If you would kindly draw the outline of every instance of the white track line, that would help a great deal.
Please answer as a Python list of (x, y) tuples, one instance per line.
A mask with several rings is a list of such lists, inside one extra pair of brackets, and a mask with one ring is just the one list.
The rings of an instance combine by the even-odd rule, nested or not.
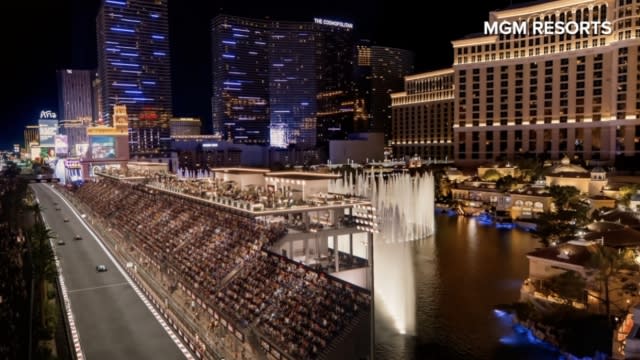
[(180, 339), (151, 304), (147, 297), (142, 292), (138, 286), (134, 282), (127, 273), (120, 265), (100, 239), (91, 229), (86, 223), (85, 221), (58, 191), (52, 188), (47, 188), (61, 199), (69, 208), (106, 254), (136, 293), (151, 313), (187, 359), (192, 360), (196, 360), (187, 349)]

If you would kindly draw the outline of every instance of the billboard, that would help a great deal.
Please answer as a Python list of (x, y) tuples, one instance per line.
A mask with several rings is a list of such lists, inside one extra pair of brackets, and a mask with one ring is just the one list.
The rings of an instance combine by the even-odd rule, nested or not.
[(55, 138), (55, 146), (54, 146), (56, 154), (60, 156), (65, 156), (68, 152), (68, 139), (67, 135), (56, 135)]
[(89, 144), (87, 143), (77, 143), (79, 144), (75, 144), (75, 156), (81, 157), (85, 157), (87, 155), (89, 147)]
[(115, 150), (115, 138), (112, 136), (91, 136), (91, 154), (93, 159), (111, 159), (116, 157)]
[(31, 146), (30, 151), (30, 156), (32, 161), (36, 161), (36, 159), (40, 159), (40, 146)]
[(55, 147), (55, 136), (57, 135), (58, 125), (58, 121), (54, 120), (40, 119), (38, 123), (39, 123), (39, 131), (40, 145), (44, 147)]
[(50, 161), (56, 159), (56, 152), (54, 147), (47, 147), (41, 146), (40, 149), (40, 153), (39, 157), (45, 161)]

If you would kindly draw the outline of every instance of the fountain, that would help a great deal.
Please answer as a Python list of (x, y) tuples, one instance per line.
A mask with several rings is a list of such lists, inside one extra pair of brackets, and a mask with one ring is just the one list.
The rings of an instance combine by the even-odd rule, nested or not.
[(434, 234), (435, 230), (434, 199), (434, 179), (432, 174), (412, 177), (408, 174), (394, 174), (387, 177), (359, 174), (354, 177), (346, 176), (331, 183), (329, 192), (369, 197), (376, 211), (381, 232), (374, 235), (374, 288), (377, 302), (393, 320), (396, 330), (402, 334), (415, 334), (415, 284), (412, 261), (411, 241), (423, 239)]

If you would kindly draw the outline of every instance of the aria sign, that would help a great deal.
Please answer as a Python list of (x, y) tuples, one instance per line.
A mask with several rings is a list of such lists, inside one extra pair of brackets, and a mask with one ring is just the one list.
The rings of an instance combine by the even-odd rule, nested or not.
[(56, 119), (57, 117), (56, 113), (50, 110), (42, 110), (40, 113), (40, 119)]

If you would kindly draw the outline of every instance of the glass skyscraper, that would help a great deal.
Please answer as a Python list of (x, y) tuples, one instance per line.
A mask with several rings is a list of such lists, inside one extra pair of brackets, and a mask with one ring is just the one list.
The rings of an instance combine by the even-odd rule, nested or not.
[(312, 23), (274, 22), (271, 27), (271, 33), (269, 47), (269, 57), (270, 131), (270, 146), (285, 148), (293, 143), (302, 148), (314, 147), (316, 143), (316, 73), (314, 68), (316, 52), (316, 36)]
[(91, 70), (81, 70), (65, 69), (57, 71), (58, 93), (59, 106), (58, 111), (61, 120), (82, 120), (85, 125), (91, 124), (93, 110), (92, 109)]
[(254, 144), (269, 144), (269, 73), (268, 58), (269, 22), (260, 20), (221, 15), (214, 18), (212, 23), (213, 81), (212, 115), (214, 132), (218, 132), (226, 138), (239, 143)]
[(358, 131), (366, 131), (383, 132), (385, 136), (385, 141), (389, 141), (391, 133), (391, 101), (390, 94), (402, 90), (404, 85), (404, 76), (413, 73), (414, 54), (410, 51), (402, 49), (370, 45), (364, 41), (357, 46), (356, 77), (357, 98), (363, 102), (363, 111), (366, 115), (366, 119), (356, 119), (354, 127)]
[(171, 84), (167, 0), (103, 0), (97, 18), (98, 72), (101, 87), (103, 108), (100, 116), (106, 125), (111, 123), (114, 104), (126, 104), (129, 116), (131, 153), (154, 153), (162, 149), (164, 140), (168, 141), (168, 120), (172, 114)]
[(318, 127), (317, 141), (319, 146), (327, 146), (329, 140), (345, 140), (352, 130), (354, 111), (354, 82), (353, 76), (354, 44), (353, 29), (352, 24), (328, 21), (319, 18), (315, 25), (318, 30), (317, 53), (317, 62), (316, 66), (318, 82), (317, 104), (319, 113), (317, 117)]
[(322, 18), (312, 22), (292, 22), (249, 19), (219, 14), (212, 22), (213, 60), (213, 128), (225, 137), (239, 143), (262, 144), (283, 148), (292, 145), (302, 148), (313, 148), (318, 141), (325, 138), (319, 131), (320, 120), (329, 119), (327, 127), (342, 129), (342, 118), (348, 118), (347, 124), (352, 123), (353, 102), (350, 96), (353, 52), (352, 25), (339, 22), (322, 23)]

